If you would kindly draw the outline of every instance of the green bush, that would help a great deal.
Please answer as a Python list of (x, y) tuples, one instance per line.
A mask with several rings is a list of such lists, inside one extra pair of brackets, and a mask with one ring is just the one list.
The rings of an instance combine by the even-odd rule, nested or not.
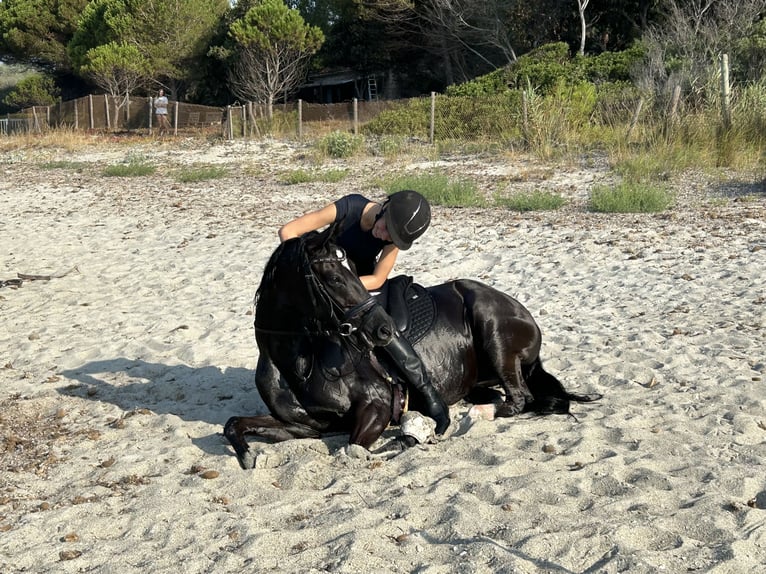
[(117, 164), (107, 167), (102, 174), (109, 177), (139, 177), (153, 174), (156, 171), (156, 167), (152, 165), (140, 162), (130, 161), (132, 162)]
[(41, 74), (34, 74), (21, 79), (18, 83), (3, 100), (5, 104), (11, 107), (24, 108), (35, 106), (43, 106), (52, 105), (57, 103), (60, 92), (52, 77)]
[(188, 183), (221, 178), (226, 176), (227, 172), (225, 168), (218, 166), (199, 166), (201, 167), (185, 168), (176, 173), (175, 178), (178, 182)]
[(322, 171), (309, 171), (302, 169), (296, 169), (285, 173), (279, 180), (286, 185), (293, 185), (318, 181), (328, 183), (336, 183), (347, 177), (348, 170), (337, 169)]
[(361, 129), (362, 133), (368, 135), (395, 135), (419, 138), (426, 140), (429, 136), (430, 110), (430, 98), (413, 98), (400, 103), (396, 103), (376, 116), (373, 120), (363, 125)]
[(664, 211), (673, 203), (674, 199), (671, 193), (663, 186), (648, 183), (624, 182), (615, 187), (611, 187), (603, 185), (595, 186), (591, 192), (589, 204), (590, 211), (609, 213), (647, 213)]
[(352, 134), (339, 131), (335, 131), (320, 139), (316, 144), (319, 150), (325, 155), (334, 158), (344, 158), (351, 157), (361, 149), (363, 144), (363, 139)]
[(405, 189), (411, 189), (419, 192), (433, 204), (454, 207), (480, 207), (486, 205), (485, 199), (478, 191), (474, 182), (465, 179), (451, 180), (447, 175), (436, 173), (423, 173), (396, 176), (381, 183), (382, 187), (388, 194)]

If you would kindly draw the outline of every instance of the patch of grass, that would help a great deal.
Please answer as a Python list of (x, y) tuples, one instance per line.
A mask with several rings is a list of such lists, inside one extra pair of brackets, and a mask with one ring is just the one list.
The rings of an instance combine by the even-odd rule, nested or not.
[(517, 193), (507, 196), (499, 194), (495, 194), (494, 198), (495, 206), (502, 207), (515, 211), (525, 212), (528, 211), (550, 211), (558, 209), (566, 204), (566, 200), (559, 195), (551, 192), (537, 191)]
[(287, 185), (294, 185), (302, 183), (316, 182), (331, 183), (336, 183), (344, 179), (348, 174), (348, 170), (342, 169), (334, 169), (323, 171), (316, 170), (312, 171), (301, 169), (289, 171), (281, 176), (280, 181)]
[(50, 161), (41, 163), (39, 167), (46, 170), (61, 169), (76, 171), (80, 172), (87, 167), (88, 164), (86, 162), (82, 162), (67, 160), (59, 160), (57, 161)]
[(198, 166), (200, 167), (184, 168), (178, 171), (175, 175), (176, 180), (183, 183), (189, 183), (222, 178), (227, 175), (227, 171), (225, 168), (218, 166)]
[(674, 197), (665, 187), (656, 184), (635, 182), (624, 182), (614, 187), (603, 185), (595, 186), (590, 193), (589, 207), (591, 211), (606, 213), (643, 213), (660, 212), (665, 210), (673, 204)]
[(381, 182), (381, 186), (388, 194), (405, 189), (411, 189), (419, 192), (433, 204), (451, 207), (480, 207), (486, 205), (486, 200), (478, 191), (474, 182), (466, 179), (452, 180), (447, 175), (436, 173), (424, 173), (420, 174), (410, 174), (397, 176)]
[(145, 163), (137, 161), (129, 161), (131, 162), (109, 166), (103, 171), (103, 175), (109, 177), (139, 177), (154, 174), (157, 168), (155, 166)]

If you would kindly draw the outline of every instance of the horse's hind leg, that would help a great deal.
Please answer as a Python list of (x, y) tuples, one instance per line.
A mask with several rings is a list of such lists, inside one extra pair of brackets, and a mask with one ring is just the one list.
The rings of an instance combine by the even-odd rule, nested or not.
[(224, 426), (224, 435), (235, 450), (240, 466), (244, 469), (254, 468), (255, 459), (245, 438), (246, 435), (255, 435), (276, 442), (297, 438), (317, 438), (321, 436), (317, 431), (306, 426), (285, 424), (269, 415), (248, 417), (231, 417)]
[(500, 417), (509, 417), (521, 413), (525, 408), (527, 404), (531, 404), (534, 398), (526, 383), (521, 370), (521, 358), (516, 353), (507, 359), (510, 364), (504, 366), (501, 372), (501, 377), (502, 385), (506, 395), (505, 401), (498, 406), (496, 411), (495, 416)]

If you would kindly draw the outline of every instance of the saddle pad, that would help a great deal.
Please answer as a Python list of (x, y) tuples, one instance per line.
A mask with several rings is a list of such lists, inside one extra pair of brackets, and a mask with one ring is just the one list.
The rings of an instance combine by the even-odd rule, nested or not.
[(426, 288), (416, 283), (411, 283), (406, 289), (404, 298), (407, 311), (409, 315), (409, 320), (407, 329), (402, 332), (413, 345), (425, 336), (426, 333), (432, 328), (436, 318), (436, 304), (431, 295)]

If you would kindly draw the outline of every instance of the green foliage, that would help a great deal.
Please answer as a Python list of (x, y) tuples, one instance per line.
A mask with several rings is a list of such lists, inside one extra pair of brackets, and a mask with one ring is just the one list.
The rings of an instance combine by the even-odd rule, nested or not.
[(674, 200), (673, 195), (663, 186), (656, 184), (625, 181), (614, 187), (603, 185), (594, 186), (591, 192), (589, 203), (589, 207), (592, 211), (608, 213), (642, 213), (661, 212), (671, 206)]
[(458, 96), (471, 97), (475, 98), (505, 93), (509, 91), (509, 85), (510, 73), (507, 67), (504, 67), (464, 83), (449, 86), (446, 91), (446, 95), (451, 96)]
[(495, 205), (499, 207), (504, 207), (511, 210), (523, 212), (532, 211), (545, 211), (556, 210), (566, 204), (566, 200), (559, 195), (551, 192), (537, 191), (532, 192), (518, 193), (509, 196), (495, 193), (494, 200)]
[(447, 175), (439, 173), (423, 173), (396, 176), (381, 182), (383, 189), (389, 194), (404, 189), (410, 189), (418, 191), (433, 204), (454, 207), (480, 207), (486, 205), (486, 200), (478, 191), (474, 182), (466, 179), (451, 180)]
[(569, 55), (569, 46), (563, 42), (559, 42), (542, 46), (522, 56), (509, 68), (507, 80), (510, 88), (524, 90), (529, 84), (543, 95), (562, 82), (568, 84), (581, 82), (584, 78), (579, 66), (572, 64), (572, 60)]
[(42, 163), (39, 167), (42, 169), (49, 170), (59, 169), (70, 170), (78, 172), (82, 172), (88, 165), (86, 162), (63, 160), (59, 160), (57, 161), (50, 161)]
[[(85, 8), (68, 48), (68, 54), (76, 71), (92, 78), (96, 67), (102, 88), (104, 80), (103, 72), (110, 67), (119, 73), (124, 73), (126, 63), (131, 75), (139, 71), (142, 78), (162, 77), (180, 79), (193, 75), (228, 5), (226, 0), (179, 0), (172, 2), (157, 2), (146, 0), (93, 0)], [(122, 93), (137, 86), (121, 86)], [(116, 78), (109, 81), (109, 86), (117, 82)]]
[(229, 40), (228, 45), (212, 49), (210, 53), (219, 58), (224, 58), (229, 68), (229, 86), (235, 95), (244, 100), (253, 100), (266, 103), (268, 116), (271, 117), (273, 103), (277, 97), (294, 90), (304, 80), (309, 58), (318, 51), (324, 41), (324, 35), (320, 28), (308, 25), (297, 10), (291, 9), (281, 0), (262, 0), (251, 7), (241, 16), (231, 23), (228, 33)]
[(334, 169), (321, 171), (315, 170), (310, 171), (302, 169), (295, 169), (284, 174), (280, 179), (283, 184), (292, 185), (313, 182), (336, 183), (342, 180), (348, 175), (348, 171), (344, 169)]
[(184, 168), (178, 171), (175, 175), (176, 180), (183, 183), (190, 183), (209, 180), (224, 178), (228, 173), (226, 168), (218, 166), (196, 166), (198, 167)]
[(112, 95), (116, 96), (131, 93), (138, 87), (144, 83), (150, 72), (149, 64), (135, 45), (111, 43), (97, 46), (87, 51), (84, 57), (84, 63), (80, 68), (80, 72), (91, 79), (99, 86)]
[(393, 103), (390, 108), (383, 111), (361, 128), (362, 133), (372, 135), (394, 135), (414, 137), (425, 139), (429, 138), (430, 106), (430, 98), (414, 98)]
[(46, 0), (3, 0), (0, 4), (0, 53), (11, 56), (15, 61), (40, 65), (45, 68), (67, 71), (70, 67), (66, 47), (76, 28), (78, 20), (89, 0), (60, 0), (53, 2)]
[(593, 56), (570, 56), (568, 44), (560, 42), (545, 45), (522, 56), (514, 63), (465, 83), (449, 87), (445, 93), (450, 96), (466, 96), (477, 98), (490, 95), (507, 93), (511, 90), (524, 90), (530, 86), (541, 94), (547, 94), (561, 84), (572, 85), (588, 82), (595, 84), (629, 82), (633, 71), (644, 56), (644, 48), (637, 44), (626, 50), (618, 52), (606, 52)]
[(52, 78), (48, 76), (40, 74), (35, 74), (26, 77), (19, 81), (15, 88), (4, 98), (3, 102), (10, 107), (23, 108), (35, 106), (44, 106), (51, 105), (57, 102), (60, 92)]
[(316, 144), (318, 150), (325, 155), (334, 158), (345, 158), (355, 155), (362, 147), (364, 142), (362, 138), (346, 132), (335, 131), (320, 139)]
[(103, 171), (103, 175), (109, 177), (139, 177), (154, 174), (157, 167), (137, 159), (131, 159), (126, 163), (122, 163), (109, 166)]
[(230, 28), (230, 34), (237, 44), (250, 48), (255, 48), (264, 53), (272, 53), (279, 48), (279, 44), (289, 44), (290, 48), (295, 51), (315, 53), (321, 46), (324, 40), (324, 35), (319, 28), (306, 24), (298, 11), (289, 9), (282, 0), (263, 0), (248, 10), (242, 18), (235, 21)]

